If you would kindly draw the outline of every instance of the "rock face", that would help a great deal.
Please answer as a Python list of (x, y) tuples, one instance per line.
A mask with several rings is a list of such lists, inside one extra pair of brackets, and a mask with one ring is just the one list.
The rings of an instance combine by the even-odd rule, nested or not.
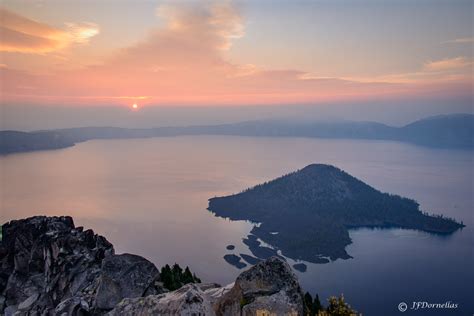
[(104, 237), (97, 235), (91, 230), (84, 230), (80, 227), (75, 227), (71, 217), (38, 217), (15, 221), (3, 225), (3, 239), (0, 243), (0, 314), (11, 315), (197, 315), (303, 315), (304, 305), (302, 292), (295, 275), (287, 263), (279, 257), (273, 257), (257, 264), (240, 275), (234, 283), (224, 287), (214, 284), (188, 284), (170, 293), (163, 287), (158, 270), (151, 262), (139, 256), (128, 254), (115, 255), (113, 246)]
[(240, 274), (237, 278), (233, 288), (220, 298), (216, 305), (216, 315), (238, 315), (241, 309), (243, 315), (303, 315), (304, 310), (303, 295), (296, 276), (293, 272), (288, 264), (282, 259), (278, 257), (272, 257), (259, 263), (248, 270)]
[(113, 246), (104, 237), (97, 235), (91, 230), (84, 230), (80, 227), (75, 227), (71, 217), (34, 217), (24, 220), (13, 221), (3, 225), (3, 239), (0, 245), (0, 302), (4, 302), (0, 308), (0, 312), (7, 307), (9, 311), (52, 314), (76, 314), (83, 312), (100, 314), (111, 309), (125, 297), (138, 297), (147, 294), (156, 294), (164, 291), (159, 282), (159, 272), (152, 263), (141, 257), (127, 254), (115, 255)]
[(99, 280), (99, 284), (96, 295), (96, 306), (100, 309), (111, 309), (124, 298), (134, 298), (154, 294), (162, 293), (163, 289), (159, 279), (159, 272), (154, 264), (139, 256), (128, 254), (121, 254), (123, 255), (106, 256), (102, 262), (101, 274)]
[[(34, 217), (26, 220), (13, 221), (3, 225), (3, 239), (0, 246), (1, 278), (0, 289), (5, 300), (5, 304), (11, 311), (47, 313), (52, 313), (54, 309), (61, 301), (78, 295), (87, 296), (94, 291), (95, 281), (100, 274), (102, 260), (105, 256), (114, 254), (113, 246), (103, 237), (94, 234), (92, 230), (84, 230), (80, 227), (75, 228), (71, 217)], [(83, 306), (90, 306), (86, 298)]]
[(169, 293), (158, 295), (151, 295), (144, 298), (126, 299), (122, 300), (108, 315), (110, 316), (127, 315), (214, 315), (213, 308), (211, 302), (203, 291), (195, 284), (187, 284), (179, 289)]

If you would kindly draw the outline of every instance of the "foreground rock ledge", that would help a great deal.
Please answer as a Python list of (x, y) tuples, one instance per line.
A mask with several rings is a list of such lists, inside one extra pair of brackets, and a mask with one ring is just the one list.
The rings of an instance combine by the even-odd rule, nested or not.
[(163, 287), (158, 269), (150, 262), (142, 257), (130, 254), (115, 254), (113, 245), (103, 237), (81, 227), (75, 227), (71, 217), (50, 217), (39, 216), (21, 220), (11, 221), (3, 226), (3, 239), (0, 243), (0, 314), (9, 315), (222, 315), (304, 315), (303, 293), (295, 275), (287, 263), (279, 257), (273, 257), (261, 262), (239, 275), (235, 282), (224, 287), (214, 284), (188, 284), (175, 291), (169, 292)]

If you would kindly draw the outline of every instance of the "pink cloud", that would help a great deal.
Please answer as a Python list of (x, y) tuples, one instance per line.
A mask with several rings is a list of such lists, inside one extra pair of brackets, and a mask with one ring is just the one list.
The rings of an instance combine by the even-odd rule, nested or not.
[[(95, 65), (76, 70), (53, 71), (46, 74), (33, 74), (0, 68), (1, 80), (7, 82), (2, 88), (3, 100), (14, 102), (102, 104), (131, 104), (135, 101), (148, 104), (180, 105), (198, 105), (304, 103), (339, 100), (390, 97), (401, 95), (429, 94), (439, 90), (439, 85), (431, 79), (429, 85), (417, 79), (410, 82), (375, 80), (360, 81), (352, 79), (322, 78), (304, 71), (289, 69), (263, 69), (253, 65), (239, 65), (226, 60), (225, 50), (231, 47), (232, 41), (244, 34), (243, 20), (238, 11), (228, 4), (219, 3), (199, 6), (178, 5), (161, 7), (156, 11), (160, 17), (166, 19), (166, 25), (162, 28), (154, 30), (144, 39), (120, 50)], [(463, 66), (468, 62), (462, 58), (428, 63), (425, 66), (424, 72)], [(465, 78), (458, 82), (452, 81), (450, 87), (451, 91), (465, 90)], [(55, 34), (56, 30), (46, 28), (43, 32), (28, 31), (31, 35), (47, 38), (43, 34)], [(77, 34), (76, 42), (88, 39), (91, 33), (71, 32)], [(76, 29), (75, 25), (70, 25), (70, 29)], [(31, 40), (28, 45), (33, 46)]]
[(99, 33), (99, 29), (97, 25), (92, 23), (67, 23), (67, 30), (63, 30), (49, 26), (49, 25), (32, 20), (17, 14), (6, 9), (0, 8), (0, 32), (1, 36), (0, 51), (7, 52), (30, 53), (42, 54), (60, 50), (68, 46), (72, 43), (86, 43), (92, 37)]
[(424, 66), (424, 70), (427, 71), (442, 71), (455, 70), (467, 67), (473, 64), (464, 57), (457, 57), (455, 58), (449, 58), (441, 60), (427, 62)]

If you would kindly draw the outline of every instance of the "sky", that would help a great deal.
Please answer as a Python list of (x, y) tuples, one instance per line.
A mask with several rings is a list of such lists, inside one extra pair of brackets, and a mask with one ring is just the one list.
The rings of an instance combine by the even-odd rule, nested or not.
[[(90, 108), (98, 108), (106, 118), (108, 109), (112, 118), (119, 111), (139, 112), (145, 109), (169, 107), (183, 113), (194, 107), (206, 107), (207, 114), (216, 111), (232, 113), (234, 107), (271, 107), (264, 113), (277, 112), (286, 113), (281, 107), (327, 109), (340, 104), (337, 111), (326, 111), (328, 115), (346, 113), (348, 104), (357, 119), (370, 118), (371, 104), (378, 104), (377, 113), (396, 113), (397, 106), (408, 113), (430, 114), (472, 111), (473, 89), (473, 2), (469, 0), (329, 0), (303, 1), (120, 1), (96, 0), (70, 1), (48, 0), (3, 0), (0, 9), (0, 98), (2, 109), (2, 127), (23, 124), (6, 124), (35, 113), (47, 117), (57, 112), (76, 116), (83, 109), (85, 113), (92, 113)], [(248, 118), (259, 111), (242, 110), (248, 112)]]

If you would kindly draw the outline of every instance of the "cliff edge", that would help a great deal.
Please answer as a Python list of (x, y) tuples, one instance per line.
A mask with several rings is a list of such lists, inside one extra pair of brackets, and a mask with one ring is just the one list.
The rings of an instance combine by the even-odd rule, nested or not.
[(154, 264), (142, 257), (130, 254), (116, 254), (112, 244), (103, 237), (81, 227), (75, 227), (72, 217), (53, 217), (38, 216), (25, 219), (12, 221), (3, 225), (3, 237), (0, 243), (0, 314), (9, 315), (190, 315), (268, 315), (304, 315), (304, 302), (302, 290), (295, 275), (288, 264), (281, 258), (273, 257), (261, 262), (239, 275), (234, 283), (222, 287), (216, 284), (190, 283), (174, 291), (169, 291), (164, 287), (159, 271)]

